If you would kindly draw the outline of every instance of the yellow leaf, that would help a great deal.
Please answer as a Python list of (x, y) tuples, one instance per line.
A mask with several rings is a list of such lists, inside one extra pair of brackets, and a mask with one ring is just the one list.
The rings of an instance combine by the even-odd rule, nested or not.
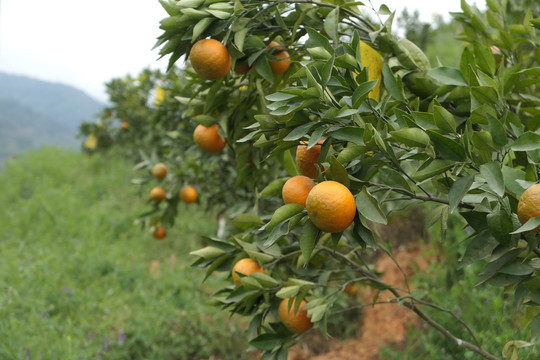
[(84, 147), (92, 150), (96, 148), (98, 142), (98, 138), (93, 134), (94, 133), (90, 134), (84, 143)]

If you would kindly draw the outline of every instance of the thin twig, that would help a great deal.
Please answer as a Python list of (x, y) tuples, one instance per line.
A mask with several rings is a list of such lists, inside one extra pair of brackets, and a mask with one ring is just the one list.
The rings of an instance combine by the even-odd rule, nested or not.
[[(500, 359), (482, 349), (481, 347), (461, 339), (455, 336), (448, 330), (419, 309), (414, 302), (412, 297), (410, 297), (411, 301), (404, 301), (402, 304), (414, 312), (424, 321), (458, 346), (473, 351), (489, 360), (500, 360)], [(396, 289), (383, 281), (374, 274), (359, 267), (357, 263), (350, 259), (342, 253), (335, 251), (333, 253), (358, 269), (358, 272), (368, 279), (369, 281), (381, 286), (391, 292), (398, 300), (403, 298)], [(332, 249), (325, 247), (321, 247), (327, 251), (332, 251)], [(466, 327), (467, 331), (471, 330), (467, 327)], [(476, 338), (473, 338), (476, 342)]]

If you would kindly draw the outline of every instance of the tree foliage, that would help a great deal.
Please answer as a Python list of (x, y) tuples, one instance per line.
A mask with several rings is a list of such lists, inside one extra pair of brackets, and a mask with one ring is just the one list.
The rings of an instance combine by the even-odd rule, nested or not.
[[(391, 30), (393, 16), (385, 6), (371, 10), (382, 22), (369, 22), (355, 4), (342, 1), (241, 1), (185, 0), (161, 2), (169, 16), (160, 22), (163, 33), (156, 44), (162, 56), (169, 56), (171, 73), (156, 74), (156, 81), (131, 83), (114, 98), (110, 123), (125, 116), (137, 124), (127, 136), (120, 130), (111, 138), (129, 145), (144, 169), (158, 158), (174, 167), (174, 175), (167, 180), (173, 195), (185, 181), (197, 181), (208, 190), (207, 203), (225, 210), (235, 226), (221, 237), (206, 239), (207, 246), (195, 252), (195, 265), (205, 269), (207, 277), (216, 271), (229, 271), (238, 259), (250, 257), (265, 269), (265, 273), (241, 277), (242, 287), (226, 286), (214, 296), (224, 309), (252, 318), (248, 333), (252, 345), (264, 351), (263, 359), (286, 359), (287, 348), (299, 339), (275, 317), (280, 301), (288, 298), (307, 299), (305, 308), (318, 331), (328, 337), (327, 325), (347, 284), (360, 283), (392, 294), (393, 301), (403, 305), (460, 346), (493, 360), (471, 334), (452, 334), (433, 320), (418, 306), (430, 304), (410, 291), (397, 289), (383, 281), (366, 260), (375, 250), (392, 256), (392, 249), (378, 236), (374, 223), (386, 224), (392, 213), (416, 203), (436, 203), (430, 221), (439, 223), (444, 241), (449, 213), (463, 216), (471, 232), (461, 266), (484, 263), (478, 285), (488, 284), (513, 291), (519, 306), (540, 307), (539, 259), (538, 235), (530, 231), (540, 224), (537, 217), (522, 226), (516, 215), (518, 199), (525, 189), (538, 181), (540, 158), (540, 58), (538, 29), (540, 21), (532, 8), (519, 17), (520, 3), (490, 0), (486, 14), (462, 1), (462, 12), (452, 15), (462, 28), (458, 37), (465, 45), (458, 67), (432, 66), (423, 51), (412, 41), (396, 37)], [(302, 140), (311, 148), (323, 140), (316, 181), (334, 180), (348, 187), (355, 198), (357, 214), (352, 225), (342, 233), (325, 233), (314, 226), (302, 205), (282, 204), (279, 195), (285, 177), (299, 174), (293, 152)], [(189, 66), (177, 73), (174, 64), (200, 39), (211, 37), (226, 44), (234, 63), (247, 62), (251, 68), (246, 75), (230, 74), (218, 81), (204, 81)], [(196, 123), (207, 125), (218, 123), (227, 141), (227, 151), (217, 156), (200, 153), (189, 138)], [(269, 41), (277, 41), (289, 51), (293, 65), (282, 75), (274, 76), (268, 63), (274, 58)], [(151, 222), (173, 222), (177, 196), (170, 197), (165, 208), (156, 207), (147, 215)], [(159, 90), (168, 94), (161, 103), (149, 105), (147, 97), (159, 77)], [(528, 319), (536, 337), (540, 328), (540, 315)], [(366, 51), (366, 44), (383, 55), (382, 65)], [(512, 356), (513, 350), (530, 343), (514, 342), (504, 351)], [(380, 67), (382, 79), (369, 71)], [(379, 96), (374, 90), (378, 85), (383, 88)], [(96, 128), (82, 128), (88, 134)]]

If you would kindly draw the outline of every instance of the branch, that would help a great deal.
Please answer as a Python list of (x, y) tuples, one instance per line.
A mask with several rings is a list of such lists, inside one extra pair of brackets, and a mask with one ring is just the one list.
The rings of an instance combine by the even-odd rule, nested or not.
[[(417, 314), (424, 321), (458, 346), (474, 352), (489, 360), (500, 360), (500, 359), (484, 350), (479, 346), (472, 344), (453, 335), (452, 333), (423, 312), (411, 301), (404, 301), (402, 304)], [(396, 289), (383, 281), (374, 274), (363, 269), (355, 262), (343, 254), (326, 247), (322, 247), (323, 250), (332, 252), (334, 254), (350, 264), (357, 269), (359, 273), (363, 275), (366, 279), (383, 287), (392, 293), (395, 297), (400, 299), (403, 298)], [(469, 332), (470, 330), (466, 327)]]

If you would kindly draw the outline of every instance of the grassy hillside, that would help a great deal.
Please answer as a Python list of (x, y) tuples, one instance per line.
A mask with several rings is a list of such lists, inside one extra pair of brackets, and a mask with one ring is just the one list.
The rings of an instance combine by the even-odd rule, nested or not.
[(144, 203), (148, 189), (142, 191), (142, 198), (138, 198), (134, 186), (130, 185), (131, 165), (114, 158), (88, 157), (76, 152), (50, 148), (31, 152), (8, 163), (0, 175), (0, 224), (0, 305), (0, 359), (199, 359), (213, 357), (217, 359), (246, 359), (244, 336), (237, 323), (220, 310), (208, 305), (209, 295), (224, 279), (211, 278), (201, 286), (203, 272), (189, 267), (190, 257), (186, 254), (199, 246), (198, 234), (214, 234), (217, 226), (203, 216), (197, 205), (181, 207), (177, 224), (166, 239), (158, 241), (133, 224), (133, 219), (148, 208)]

